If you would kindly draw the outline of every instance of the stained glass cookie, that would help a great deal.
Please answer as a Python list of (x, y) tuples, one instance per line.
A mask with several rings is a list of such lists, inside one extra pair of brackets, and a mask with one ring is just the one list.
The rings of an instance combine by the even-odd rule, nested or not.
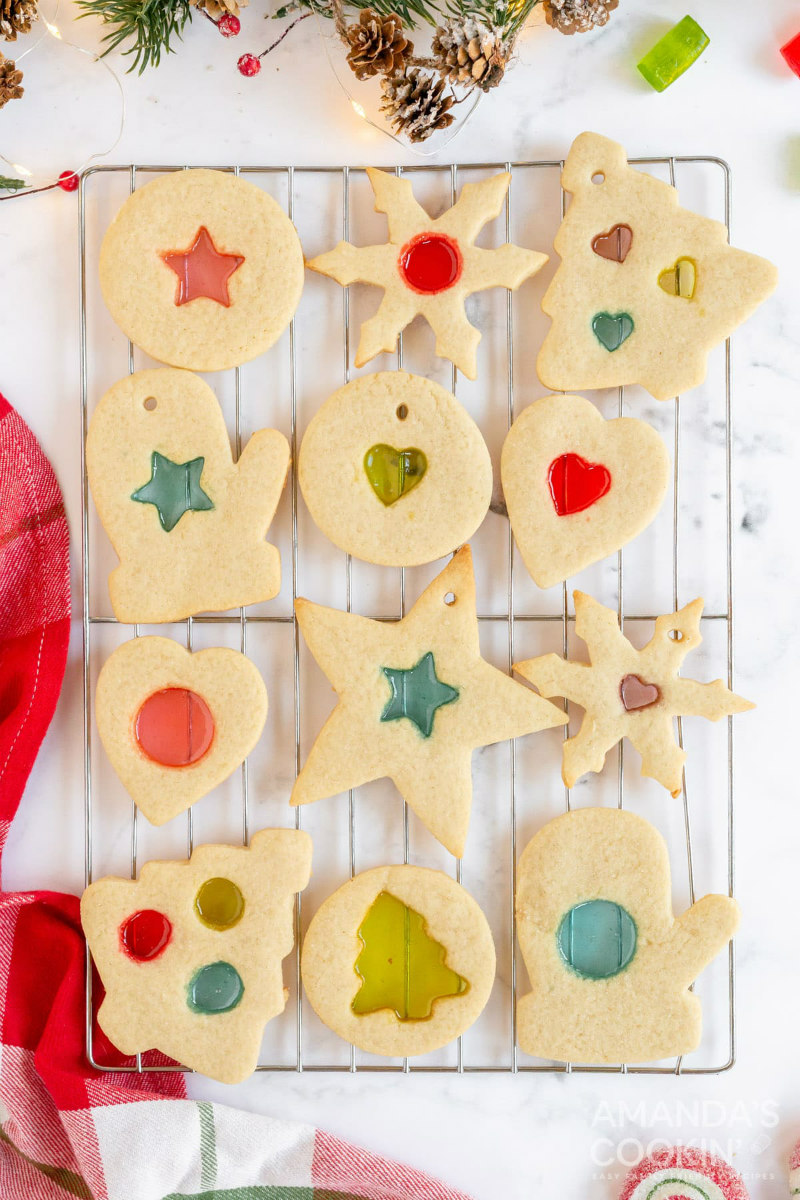
[(660, 508), (669, 480), (669, 458), (661, 437), (646, 422), (627, 417), (605, 421), (595, 405), (579, 396), (547, 396), (529, 406), (516, 418), (506, 438), (500, 460), (503, 491), (515, 540), (531, 576), (540, 587), (550, 587), (621, 548), (648, 525)]
[(230, 648), (211, 648), (192, 653), (169, 638), (146, 636), (122, 643), (106, 660), (98, 678), (95, 695), (95, 715), (100, 739), (117, 773), (140, 811), (155, 825), (163, 824), (213, 789), (240, 765), (258, 740), (267, 716), (267, 692), (257, 668), (242, 654)]
[(590, 664), (567, 660), (553, 653), (515, 664), (514, 669), (548, 697), (565, 697), (585, 710), (579, 733), (563, 742), (562, 774), (565, 785), (571, 788), (585, 772), (601, 772), (609, 749), (627, 737), (642, 757), (641, 775), (655, 779), (675, 797), (681, 793), (686, 752), (675, 739), (674, 717), (696, 715), (713, 721), (754, 708), (752, 703), (730, 691), (720, 679), (705, 684), (679, 675), (685, 656), (702, 642), (700, 626), (704, 600), (698, 598), (674, 613), (657, 617), (652, 639), (639, 651), (621, 631), (617, 613), (578, 590), (574, 594), (576, 635), (588, 645)]
[(196, 848), (188, 862), (146, 862), (137, 881), (107, 876), (86, 888), (81, 901), (81, 922), (106, 993), (98, 1012), (98, 1024), (123, 1055), (155, 1049), (223, 1083), (239, 1083), (256, 1068), (265, 1023), (283, 1011), (286, 1002), (281, 963), (294, 944), (294, 894), (306, 888), (311, 868), (311, 838), (297, 830), (267, 830), (255, 833), (249, 848), (210, 844)]
[(138, 188), (121, 207), (103, 239), (99, 265), (101, 289), (111, 315), (130, 339), (158, 361), (198, 371), (222, 370), (248, 361), (271, 347), (288, 325), (299, 303), (304, 277), (302, 250), (296, 230), (279, 204), (258, 186), (228, 173), (204, 169), (173, 172)]
[(437, 218), (431, 218), (414, 197), (410, 180), (368, 167), (367, 173), (375, 193), (375, 210), (388, 215), (388, 243), (359, 248), (346, 241), (307, 262), (309, 268), (336, 279), (342, 286), (361, 281), (383, 289), (384, 295), (377, 313), (363, 324), (354, 365), (361, 367), (382, 351), (394, 351), (400, 332), (419, 314), (424, 316), (436, 336), (436, 354), (450, 360), (471, 380), (477, 377), (477, 346), (482, 335), (466, 316), (464, 302), (469, 295), (492, 287), (516, 288), (545, 264), (549, 256), (508, 243), (496, 249), (481, 248), (473, 244), (483, 227), (501, 213), (512, 177), (506, 172), (478, 182), (465, 184), (456, 203)]
[(331, 796), (376, 779), (389, 777), (429, 830), (453, 855), (462, 855), (469, 825), (472, 795), (471, 762), (473, 749), (566, 723), (565, 713), (493, 666), (481, 656), (471, 552), (468, 546), (462, 547), (400, 622), (380, 621), (318, 605), (300, 597), (295, 604), (298, 623), (310, 650), (336, 690), (339, 702), (318, 735), (292, 790), (292, 805), (301, 805)]
[(443, 872), (405, 865), (379, 867), (356, 875), (323, 903), (310, 923), (302, 949), (302, 980), (308, 999), (322, 1021), (347, 1041), (368, 1052), (390, 1056), (414, 1056), (437, 1050), (465, 1032), (481, 1013), (489, 997), (495, 976), (495, 951), (489, 926), (481, 909), (465, 889)]
[(471, 537), (489, 509), (492, 489), (492, 469), (488, 450), (477, 426), (453, 395), (435, 382), (400, 370), (362, 376), (335, 392), (316, 413), (303, 438), (298, 461), (298, 480), (305, 500), (318, 527), (342, 550), (379, 565), (410, 566), (432, 561), (452, 551)]
[(271, 599), (280, 589), (280, 556), (276, 547), (264, 541), (289, 471), (289, 445), (282, 432), (266, 429), (255, 431), (235, 463), (226, 427), (216, 396), (205, 382), (190, 372), (164, 368), (137, 372), (114, 385), (99, 402), (90, 422), (86, 447), (87, 474), (99, 516), (120, 561), (109, 577), (109, 592), (115, 616), (122, 622), (158, 623), (178, 620), (207, 610), (218, 611)]
[(628, 165), (623, 147), (594, 133), (582, 133), (571, 146), (561, 183), (572, 198), (554, 244), (562, 261), (542, 300), (542, 309), (553, 321), (536, 361), (540, 380), (553, 391), (573, 391), (639, 383), (660, 401), (671, 398), (701, 383), (706, 375), (708, 354), (767, 298), (777, 285), (776, 267), (764, 259), (729, 246), (725, 225), (680, 207), (675, 187)]
[(541, 1059), (596, 1064), (648, 1062), (689, 1053), (701, 1043), (701, 999), (688, 989), (707, 964), (726, 946), (739, 924), (737, 901), (722, 895), (706, 895), (678, 918), (673, 916), (669, 860), (666, 844), (656, 829), (637, 814), (615, 808), (577, 808), (549, 822), (532, 839), (519, 860), (516, 905), (518, 936), (532, 990), (521, 997), (517, 1010), (518, 1042), (524, 1051)]

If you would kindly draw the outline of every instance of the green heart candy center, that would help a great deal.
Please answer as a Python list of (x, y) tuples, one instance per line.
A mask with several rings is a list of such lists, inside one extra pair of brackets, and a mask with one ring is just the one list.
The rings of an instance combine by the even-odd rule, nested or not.
[(385, 506), (389, 506), (416, 487), (422, 479), (427, 469), (427, 460), (425, 454), (415, 447), (399, 449), (387, 444), (375, 444), (367, 451), (364, 458), (364, 469), (368, 480), (377, 497)]
[(592, 329), (597, 339), (608, 352), (615, 352), (624, 343), (634, 330), (634, 322), (632, 317), (626, 312), (611, 314), (607, 312), (599, 312), (592, 318)]

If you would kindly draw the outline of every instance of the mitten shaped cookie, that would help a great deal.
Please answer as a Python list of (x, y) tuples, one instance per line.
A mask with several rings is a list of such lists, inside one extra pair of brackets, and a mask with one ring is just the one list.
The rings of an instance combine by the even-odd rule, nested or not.
[(207, 610), (218, 611), (271, 599), (280, 590), (280, 558), (278, 550), (264, 540), (285, 483), (289, 462), (288, 440), (275, 429), (254, 432), (235, 464), (223, 416), (213, 391), (200, 379), (189, 372), (166, 368), (138, 372), (114, 385), (102, 398), (93, 415), (87, 436), (86, 459), (90, 486), (102, 522), (120, 560), (108, 581), (114, 615), (122, 622), (158, 623), (178, 620)]
[(537, 370), (541, 381), (552, 390), (575, 391), (640, 383), (658, 400), (669, 399), (704, 381), (709, 351), (723, 340), (776, 288), (778, 271), (767, 260), (729, 246), (725, 225), (679, 207), (676, 188), (629, 166), (623, 147), (594, 133), (582, 133), (571, 146), (562, 177), (562, 186), (573, 196), (553, 244), (562, 260), (541, 304), (553, 323), (538, 355)]
[(600, 604), (589, 595), (575, 591), (575, 633), (588, 645), (590, 664), (569, 661), (553, 653), (516, 664), (514, 669), (537, 687), (542, 695), (564, 697), (586, 710), (578, 734), (564, 742), (562, 773), (565, 785), (571, 788), (585, 772), (601, 772), (608, 751), (626, 736), (642, 756), (642, 775), (656, 779), (676, 797), (681, 791), (686, 754), (675, 740), (673, 717), (694, 714), (712, 720), (751, 709), (755, 705), (730, 691), (720, 679), (706, 684), (678, 675), (684, 657), (701, 643), (700, 622), (704, 602), (698, 598), (674, 614), (661, 616), (656, 620), (654, 635), (641, 651), (636, 649), (622, 633), (616, 612)]
[(306, 887), (311, 869), (311, 838), (300, 830), (267, 830), (255, 834), (249, 848), (214, 845), (198, 846), (188, 862), (148, 862), (136, 881), (110, 877), (91, 883), (81, 900), (81, 922), (106, 993), (98, 1012), (98, 1022), (113, 1044), (125, 1055), (156, 1048), (184, 1065), (225, 1083), (239, 1083), (256, 1068), (264, 1025), (286, 1007), (281, 965), (294, 943), (294, 895)]
[(410, 180), (367, 168), (375, 196), (375, 210), (388, 216), (389, 240), (385, 245), (357, 247), (346, 241), (307, 262), (307, 266), (346, 285), (363, 281), (385, 290), (378, 312), (363, 325), (354, 365), (361, 367), (382, 351), (394, 351), (400, 332), (419, 314), (425, 317), (436, 336), (436, 354), (453, 362), (470, 380), (477, 377), (477, 347), (481, 334), (467, 319), (463, 301), (472, 293), (494, 287), (514, 289), (544, 266), (549, 256), (507, 243), (497, 249), (479, 248), (473, 243), (485, 224), (500, 215), (512, 178), (504, 172), (480, 182), (464, 184), (457, 203), (433, 220), (414, 198)]
[(258, 670), (244, 655), (228, 648), (212, 648), (192, 653), (169, 638), (140, 636), (120, 645), (106, 661), (98, 678), (95, 696), (95, 716), (101, 740), (116, 771), (137, 806), (152, 823), (159, 826), (187, 808), (226, 778), (247, 757), (261, 734), (267, 714), (267, 692)]
[(462, 855), (469, 823), (472, 795), (471, 762), (473, 749), (509, 738), (565, 724), (566, 714), (485, 661), (480, 652), (471, 551), (463, 546), (401, 621), (387, 622), (326, 608), (298, 598), (296, 616), (309, 648), (335, 688), (339, 701), (317, 738), (295, 784), (291, 803), (298, 805), (325, 798), (376, 779), (389, 777), (429, 830), (453, 855)]
[(666, 844), (655, 828), (639, 816), (616, 808), (575, 809), (548, 823), (528, 844), (519, 862), (516, 906), (518, 935), (532, 990), (519, 1001), (517, 1012), (518, 1043), (527, 1054), (558, 1061), (602, 1064), (651, 1061), (686, 1054), (697, 1048), (701, 1037), (701, 1002), (688, 988), (708, 963), (723, 949), (738, 927), (739, 909), (732, 897), (706, 895), (676, 920), (672, 910), (669, 861)]
[(371, 1053), (395, 1056), (414, 1056), (438, 1049), (462, 1034), (477, 1019), (489, 998), (495, 974), (495, 950), (489, 926), (477, 902), (454, 880), (443, 872), (407, 865), (379, 867), (356, 875), (325, 901), (313, 917), (304, 940), (302, 955), (303, 984), (313, 1008), (325, 1023), (347, 1041)]

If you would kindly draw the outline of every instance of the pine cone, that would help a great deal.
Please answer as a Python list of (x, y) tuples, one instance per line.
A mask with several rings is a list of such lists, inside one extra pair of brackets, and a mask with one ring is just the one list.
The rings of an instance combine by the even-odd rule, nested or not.
[(23, 77), (22, 71), (17, 69), (15, 61), (6, 58), (0, 54), (0, 110), (8, 101), (22, 97), (24, 89), (21, 85)]
[(502, 29), (497, 26), (491, 26), (472, 16), (464, 18), (449, 18), (443, 26), (437, 28), (433, 39), (431, 53), (442, 74), (452, 82), (469, 87), (477, 86), (487, 92), (500, 83), (510, 56), (511, 48), (504, 39)]
[(422, 142), (438, 130), (443, 130), (451, 125), (455, 118), (449, 111), (454, 102), (453, 94), (443, 95), (446, 81), (438, 76), (424, 73), (417, 67), (402, 75), (384, 77), (381, 82), (383, 94), (381, 108), (395, 132), (403, 134), (412, 142)]
[(18, 34), (24, 34), (29, 32), (38, 15), (37, 8), (37, 0), (0, 0), (0, 34), (6, 41), (15, 41)]
[(567, 35), (588, 32), (597, 27), (605, 25), (609, 19), (611, 11), (618, 6), (619, 0), (544, 0), (544, 8), (547, 23), (562, 33)]
[(210, 17), (215, 20), (226, 14), (230, 14), (239, 17), (240, 9), (247, 6), (250, 0), (190, 0), (191, 6), (207, 12)]
[(359, 22), (346, 26), (345, 35), (350, 49), (346, 59), (358, 79), (363, 80), (378, 74), (390, 75), (401, 73), (404, 69), (406, 58), (413, 53), (413, 44), (405, 37), (400, 16), (393, 12), (384, 16), (367, 7), (360, 11)]

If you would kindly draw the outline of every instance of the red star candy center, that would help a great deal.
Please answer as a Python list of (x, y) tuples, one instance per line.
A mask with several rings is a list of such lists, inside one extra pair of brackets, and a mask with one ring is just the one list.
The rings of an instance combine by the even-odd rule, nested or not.
[(228, 280), (245, 261), (243, 256), (223, 253), (217, 250), (206, 227), (201, 225), (190, 248), (182, 253), (177, 251), (161, 254), (162, 261), (178, 276), (178, 286), (174, 302), (177, 307), (201, 297), (209, 298), (226, 307), (230, 307), (231, 301), (228, 288)]

